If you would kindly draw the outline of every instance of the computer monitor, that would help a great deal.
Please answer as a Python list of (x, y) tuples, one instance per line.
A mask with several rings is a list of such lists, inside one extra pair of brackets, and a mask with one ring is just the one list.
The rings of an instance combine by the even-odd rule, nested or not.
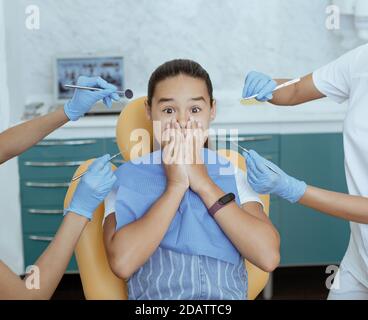
[[(72, 56), (57, 57), (55, 60), (54, 83), (54, 96), (56, 104), (63, 104), (67, 101), (72, 98), (75, 89), (68, 89), (63, 86), (67, 84), (76, 85), (79, 76), (97, 77), (99, 76), (116, 86), (120, 90), (125, 91), (124, 66), (124, 57), (121, 55), (104, 55), (92, 54), (94, 55)], [(98, 111), (98, 108), (94, 108), (94, 111)], [(108, 111), (102, 108), (101, 110)], [(110, 110), (112, 113), (114, 110)]]

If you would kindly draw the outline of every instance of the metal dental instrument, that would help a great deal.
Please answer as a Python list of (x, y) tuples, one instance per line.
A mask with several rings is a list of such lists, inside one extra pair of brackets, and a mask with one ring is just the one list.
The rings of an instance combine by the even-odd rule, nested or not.
[[(86, 171), (79, 175), (73, 178), (72, 181), (73, 182), (80, 179), (82, 177), (89, 171), (87, 169)], [(115, 155), (110, 158), (109, 161), (111, 161), (117, 157), (121, 155), (121, 153), (119, 153)]]
[[(300, 82), (301, 79), (299, 78), (295, 79), (294, 79), (277, 86), (273, 91), (274, 92), (278, 90), (291, 85), (296, 83)], [(243, 98), (243, 100), (248, 100), (256, 98), (258, 95), (259, 94), (254, 94), (256, 95), (253, 95), (249, 97)]]
[[(239, 148), (249, 155), (249, 151), (245, 148), (241, 146), (233, 141), (230, 141), (232, 144), (238, 148)], [(275, 173), (278, 174), (278, 172), (277, 172), (270, 166), (266, 163), (264, 163), (267, 168), (268, 168)]]
[[(77, 89), (95, 91), (101, 91), (105, 89), (99, 88), (91, 87), (72, 85), (64, 85), (65, 88)], [(134, 98), (133, 97), (133, 91), (129, 89), (128, 89), (124, 91), (116, 91), (117, 94), (127, 98), (130, 99)]]

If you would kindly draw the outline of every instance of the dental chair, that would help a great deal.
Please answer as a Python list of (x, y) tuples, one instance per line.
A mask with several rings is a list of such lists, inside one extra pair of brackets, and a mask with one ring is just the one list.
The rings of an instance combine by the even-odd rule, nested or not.
[[(75, 250), (75, 253), (85, 297), (88, 300), (126, 300), (128, 297), (127, 286), (125, 281), (114, 275), (109, 265), (103, 242), (103, 228), (102, 224), (104, 213), (104, 205), (103, 203), (96, 209), (92, 220), (87, 226), (82, 234)], [(133, 101), (125, 107), (120, 116), (117, 123), (117, 142), (120, 150), (125, 160), (130, 161), (131, 151), (137, 144), (134, 136), (130, 136), (132, 131), (138, 128), (146, 129), (150, 134), (147, 139), (143, 138), (140, 142), (144, 152), (140, 156), (152, 152), (153, 148), (153, 133), (152, 122), (146, 118), (144, 103), (146, 97), (143, 97)], [(248, 299), (253, 301), (264, 288), (268, 282), (269, 274), (261, 270), (247, 261), (246, 266), (248, 273)], [(217, 152), (244, 171), (246, 171), (246, 165), (243, 157), (235, 151), (222, 149)], [(77, 186), (79, 181), (76, 181), (71, 183), (66, 195), (63, 208), (67, 208)], [(265, 208), (265, 213), (269, 215), (270, 198), (269, 195), (262, 195), (261, 198)], [(80, 166), (74, 175), (77, 175), (85, 171), (93, 160), (89, 160)]]

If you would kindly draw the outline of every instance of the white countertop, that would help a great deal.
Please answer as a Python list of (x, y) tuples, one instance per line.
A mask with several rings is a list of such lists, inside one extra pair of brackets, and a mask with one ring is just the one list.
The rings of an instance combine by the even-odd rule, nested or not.
[[(242, 105), (239, 100), (230, 99), (229, 96), (217, 99), (217, 116), (211, 127), (215, 130), (219, 128), (226, 129), (238, 129), (240, 134), (292, 134), (342, 132), (343, 124), (347, 108), (346, 104), (339, 105), (328, 99), (324, 99), (293, 107), (286, 107), (274, 106), (267, 103), (251, 105)], [(118, 116), (88, 116), (76, 122), (70, 122), (50, 135), (48, 139), (96, 138), (115, 137), (115, 129)]]

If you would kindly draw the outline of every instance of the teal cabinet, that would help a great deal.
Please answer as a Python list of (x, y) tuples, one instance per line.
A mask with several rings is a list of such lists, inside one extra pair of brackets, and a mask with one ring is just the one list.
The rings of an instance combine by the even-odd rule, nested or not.
[(62, 207), (64, 202), (65, 195), (66, 193), (72, 177), (68, 174), (66, 174), (64, 179), (48, 179), (44, 177), (40, 179), (25, 180), (21, 178), (20, 182), (21, 184), (21, 201), (22, 205), (27, 206), (35, 207), (37, 209), (40, 204), (48, 206), (53, 206)]
[(76, 169), (83, 163), (85, 159), (81, 160), (73, 161), (36, 161), (24, 160), (19, 163), (19, 169), (21, 177), (25, 181), (29, 180), (32, 181), (36, 180), (39, 181), (48, 181), (51, 179), (55, 179), (62, 180), (68, 177), (72, 177)]
[[(119, 148), (117, 144), (117, 140), (114, 138), (110, 138), (112, 139), (106, 139), (105, 142), (105, 151), (111, 155), (112, 157), (120, 152)], [(119, 167), (124, 161), (122, 155), (121, 155), (116, 158), (112, 160), (112, 162), (115, 166)]]
[[(44, 140), (23, 154), (19, 158), (20, 190), (25, 265), (27, 266), (33, 264), (47, 247), (58, 229), (63, 218), (63, 208), (64, 200), (68, 187), (76, 169), (86, 160), (100, 156), (106, 153), (106, 139), (74, 139), (72, 140)], [(74, 255), (66, 272), (77, 272), (78, 270)]]
[(25, 160), (32, 160), (44, 162), (49, 160), (62, 161), (79, 160), (83, 160), (93, 158), (99, 155), (96, 151), (103, 151), (104, 143), (104, 139), (72, 139), (68, 140), (45, 140), (39, 143), (35, 146), (20, 156)]
[[(280, 200), (279, 212), (281, 241), (281, 265), (313, 265), (336, 264), (340, 262), (347, 247), (350, 233), (348, 222), (318, 212), (297, 204), (291, 204), (284, 200)], [(303, 180), (308, 184), (333, 191), (347, 192), (344, 169), (343, 139), (341, 134), (305, 134), (301, 135), (280, 135), (280, 164), (282, 169), (289, 174)]]
[[(280, 141), (280, 135), (245, 135), (239, 137), (239, 142), (240, 146), (249, 150), (254, 150), (267, 160), (271, 161), (277, 165), (279, 165)], [(280, 226), (279, 209), (279, 199), (271, 194), (270, 209), (270, 219), (278, 230)], [(242, 150), (238, 150), (242, 155)]]
[(273, 154), (278, 154), (279, 150), (279, 135), (244, 135), (239, 137), (238, 142), (241, 146), (249, 150), (253, 149), (264, 156), (268, 157)]
[[(46, 233), (23, 233), (23, 237), (25, 256), (25, 265), (26, 267), (34, 264), (46, 249), (52, 240), (54, 234)], [(68, 273), (74, 273), (78, 272), (78, 268), (74, 254), (69, 263), (67, 270)]]
[(22, 220), (23, 230), (24, 234), (40, 233), (41, 234), (49, 234), (54, 235), (61, 223), (63, 218), (63, 210), (62, 206), (52, 205), (45, 205), (40, 203), (35, 206), (30, 206), (22, 205)]
[[(280, 142), (280, 135), (241, 135), (236, 141), (241, 147), (250, 150), (255, 150), (263, 157), (279, 166)], [(279, 205), (279, 200), (276, 196), (271, 196), (270, 207), (270, 218), (272, 222), (279, 231), (280, 228)], [(230, 141), (233, 137), (226, 137), (226, 143), (223, 147), (234, 149), (234, 145)], [(241, 148), (236, 149), (236, 146), (235, 148), (241, 155), (243, 152)], [(223, 138), (219, 137), (218, 140), (221, 144), (223, 142)]]

